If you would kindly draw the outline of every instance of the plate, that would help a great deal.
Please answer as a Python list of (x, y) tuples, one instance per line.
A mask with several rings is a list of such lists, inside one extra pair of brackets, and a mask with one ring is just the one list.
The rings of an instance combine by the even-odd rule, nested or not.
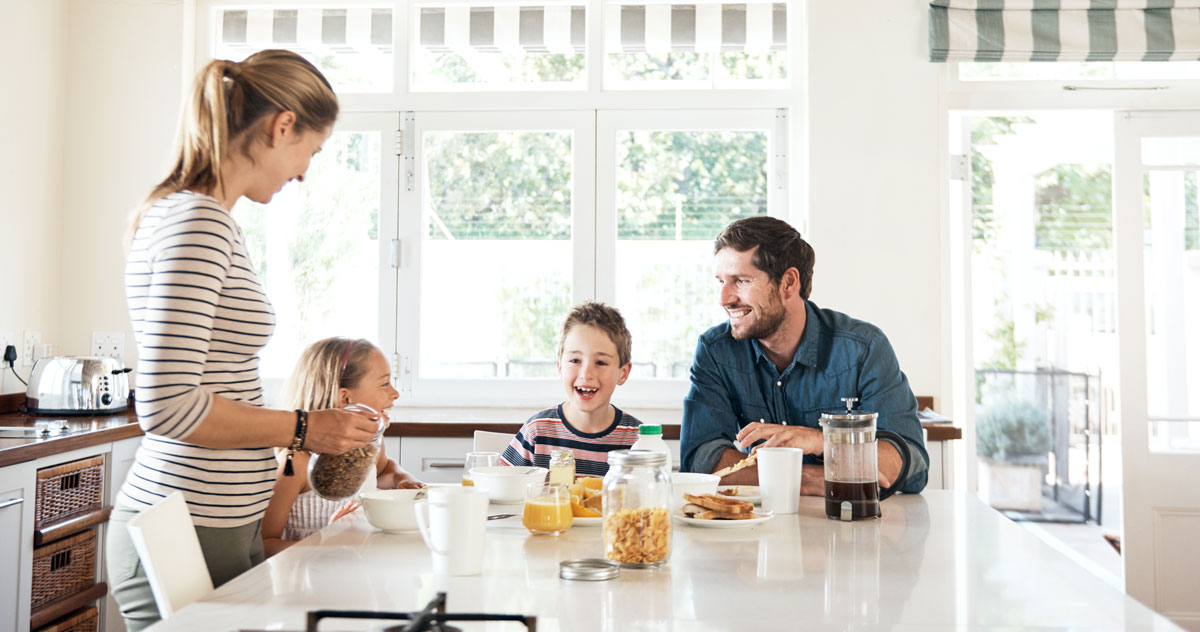
[(586, 527), (592, 527), (601, 526), (603, 521), (602, 517), (577, 517), (573, 517), (573, 526)]
[(753, 512), (755, 518), (739, 520), (707, 520), (687, 517), (681, 513), (677, 513), (673, 515), (675, 519), (691, 526), (720, 529), (743, 528), (749, 527), (766, 522), (774, 517), (774, 512), (769, 510), (757, 509)]
[(717, 486), (718, 495), (726, 496), (719, 493), (723, 490), (738, 489), (737, 495), (728, 497), (753, 503), (757, 505), (761, 504), (762, 497), (758, 486), (734, 485)]

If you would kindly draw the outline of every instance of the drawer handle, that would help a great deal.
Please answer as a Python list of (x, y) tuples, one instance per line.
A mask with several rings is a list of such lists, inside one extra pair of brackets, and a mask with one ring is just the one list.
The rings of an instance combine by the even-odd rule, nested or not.
[(18, 497), (16, 498), (11, 498), (0, 502), (0, 509), (2, 509), (19, 504), (23, 502), (23, 498)]
[(431, 463), (426, 466), (429, 469), (462, 469), (465, 465), (465, 461), (451, 462), (435, 462)]

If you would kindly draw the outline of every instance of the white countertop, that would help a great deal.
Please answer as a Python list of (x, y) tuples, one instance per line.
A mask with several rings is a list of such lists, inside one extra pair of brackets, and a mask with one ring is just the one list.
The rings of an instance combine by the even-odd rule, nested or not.
[[(328, 527), (184, 609), (153, 630), (304, 630), (306, 611), (320, 609), (418, 611), (440, 591), (448, 593), (448, 612), (535, 614), (539, 631), (714, 630), (919, 630), (1002, 629), (1177, 630), (1176, 626), (1117, 590), (968, 494), (931, 490), (916, 496), (898, 495), (885, 501), (881, 520), (849, 523), (826, 520), (821, 498), (804, 498), (798, 515), (779, 516), (763, 524), (743, 529), (702, 529), (675, 523), (672, 555), (666, 567), (654, 570), (622, 569), (620, 578), (602, 583), (560, 580), (558, 561), (602, 556), (600, 527), (574, 527), (559, 537), (529, 535), (517, 518), (489, 522), (483, 575), (463, 578), (432, 576), (430, 555), (419, 535), (388, 535), (372, 528), (359, 512)], [(324, 622), (320, 630), (384, 629), (386, 622)], [(455, 624), (465, 630), (524, 630), (519, 623)], [(519, 507), (492, 505), (491, 513), (519, 511)]]

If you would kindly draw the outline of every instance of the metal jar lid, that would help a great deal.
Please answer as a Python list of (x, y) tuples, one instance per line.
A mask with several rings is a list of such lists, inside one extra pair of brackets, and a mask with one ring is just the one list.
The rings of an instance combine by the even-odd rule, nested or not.
[(638, 465), (663, 466), (667, 464), (667, 454), (663, 452), (642, 450), (615, 450), (609, 452), (607, 460), (609, 465)]
[(620, 568), (618, 564), (602, 559), (593, 558), (589, 559), (567, 560), (560, 562), (560, 575), (562, 579), (587, 581), (601, 581), (613, 579), (619, 576)]

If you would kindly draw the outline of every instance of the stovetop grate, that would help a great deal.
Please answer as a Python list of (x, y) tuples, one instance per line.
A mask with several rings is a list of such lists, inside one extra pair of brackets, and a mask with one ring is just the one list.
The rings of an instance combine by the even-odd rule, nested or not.
[(429, 602), (424, 609), (418, 612), (406, 613), (348, 610), (320, 610), (308, 612), (306, 628), (307, 632), (318, 632), (318, 624), (323, 619), (377, 619), (409, 621), (402, 625), (386, 628), (385, 632), (459, 632), (458, 628), (445, 624), (454, 621), (512, 621), (524, 624), (528, 632), (536, 632), (536, 617), (520, 615), (463, 613), (447, 614), (445, 610), (446, 602), (446, 593), (440, 592)]

